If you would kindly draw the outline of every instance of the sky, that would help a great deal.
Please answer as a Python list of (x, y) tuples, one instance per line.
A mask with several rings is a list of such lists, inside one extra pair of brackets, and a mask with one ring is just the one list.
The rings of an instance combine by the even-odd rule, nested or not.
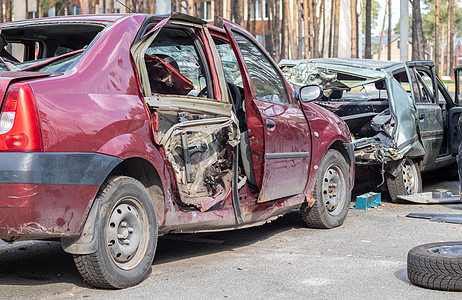
[[(378, 17), (377, 21), (377, 25), (372, 32), (373, 35), (379, 35), (383, 25), (383, 20), (385, 11), (386, 1), (384, 0), (380, 0), (379, 2), (381, 6)], [(392, 31), (398, 22), (400, 17), (400, 0), (391, 0), (392, 12)], [(387, 19), (387, 23), (385, 26), (385, 31), (388, 27), (388, 21)], [(411, 8), (409, 5), (409, 12), (411, 12)], [(406, 1), (409, 3), (407, 0)], [(387, 18), (388, 20), (388, 15)]]

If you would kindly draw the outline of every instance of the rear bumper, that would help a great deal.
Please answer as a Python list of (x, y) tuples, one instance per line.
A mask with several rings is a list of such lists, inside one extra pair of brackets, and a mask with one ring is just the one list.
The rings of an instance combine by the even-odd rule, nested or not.
[(94, 198), (99, 188), (112, 169), (122, 160), (118, 158), (96, 153), (0, 153), (0, 238), (9, 239), (43, 238), (78, 235), (82, 230), (85, 220)]

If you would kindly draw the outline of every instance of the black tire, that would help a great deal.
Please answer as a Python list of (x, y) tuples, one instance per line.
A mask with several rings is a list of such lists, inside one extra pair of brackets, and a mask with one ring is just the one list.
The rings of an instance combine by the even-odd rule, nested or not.
[(315, 228), (333, 228), (342, 225), (348, 213), (351, 197), (350, 177), (349, 166), (341, 153), (333, 149), (329, 149), (325, 155), (320, 166), (313, 193), (315, 200), (314, 205), (310, 208), (306, 202), (302, 206), (300, 209), (302, 217), (307, 226)]
[(409, 280), (416, 285), (427, 288), (450, 291), (462, 291), (462, 241), (460, 242), (446, 242), (426, 244), (415, 247), (409, 251), (407, 261), (407, 272)]
[(130, 177), (121, 176), (110, 178), (101, 189), (97, 197), (101, 200), (101, 207), (98, 219), (98, 240), (99, 246), (97, 252), (84, 255), (74, 255), (74, 260), (78, 270), (86, 282), (96, 287), (118, 289), (133, 286), (145, 279), (149, 274), (156, 249), (158, 232), (156, 216), (153, 202), (146, 188), (138, 181)]
[(387, 176), (387, 185), (389, 194), (392, 202), (397, 203), (403, 202), (398, 198), (398, 195), (408, 195), (416, 193), (420, 193), (422, 190), (422, 184), (421, 173), (418, 164), (414, 162), (409, 158), (405, 158), (404, 162), (401, 166), (398, 175), (394, 177), (390, 175)]

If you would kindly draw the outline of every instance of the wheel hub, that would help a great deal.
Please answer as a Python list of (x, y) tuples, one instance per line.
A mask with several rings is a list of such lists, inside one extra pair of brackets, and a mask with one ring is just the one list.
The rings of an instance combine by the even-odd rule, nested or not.
[(142, 220), (139, 214), (139, 210), (136, 204), (130, 201), (125, 201), (118, 204), (113, 210), (108, 220), (107, 233), (107, 247), (112, 259), (117, 263), (124, 264), (129, 262), (136, 255), (139, 248), (144, 231), (142, 228)]
[(453, 246), (445, 246), (432, 248), (428, 249), (429, 252), (441, 254), (456, 255), (462, 255), (462, 245), (455, 245)]
[(416, 190), (416, 180), (415, 175), (412, 168), (414, 167), (412, 166), (407, 163), (403, 166), (403, 182), (407, 193), (409, 194), (413, 194)]
[(337, 214), (340, 207), (342, 206), (338, 204), (344, 201), (343, 196), (343, 191), (345, 184), (343, 181), (342, 171), (338, 167), (334, 165), (327, 169), (324, 176), (323, 180), (322, 189), (322, 196), (327, 209), (329, 213), (333, 214)]

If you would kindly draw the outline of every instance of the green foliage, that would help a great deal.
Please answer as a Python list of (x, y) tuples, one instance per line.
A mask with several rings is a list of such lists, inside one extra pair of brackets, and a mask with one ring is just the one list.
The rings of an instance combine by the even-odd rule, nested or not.
[[(422, 7), (422, 18), (424, 34), (427, 40), (434, 40), (435, 32), (435, 0), (424, 0)], [(460, 38), (462, 29), (462, 8), (460, 0), (455, 0), (454, 11), (454, 21), (455, 31)], [(439, 19), (440, 25), (440, 35), (443, 25), (445, 28), (445, 35), (447, 35), (448, 13), (448, 1), (441, 0), (439, 1), (440, 5), (440, 15)]]
[[(40, 0), (40, 8), (42, 12), (48, 12), (48, 11), (50, 7), (50, 3), (49, 2), (51, 1), (47, 0)], [(61, 1), (59, 0), (56, 2)]]
[[(374, 31), (375, 27), (376, 27), (378, 22), (377, 20), (379, 11), (381, 8), (380, 2), (377, 0), (372, 0), (371, 2), (372, 10), (371, 17), (372, 15), (371, 26), (371, 31)], [(362, 13), (363, 23), (363, 32), (365, 32), (366, 28), (365, 26), (366, 22), (366, 0), (362, 0), (363, 2), (363, 9)]]

